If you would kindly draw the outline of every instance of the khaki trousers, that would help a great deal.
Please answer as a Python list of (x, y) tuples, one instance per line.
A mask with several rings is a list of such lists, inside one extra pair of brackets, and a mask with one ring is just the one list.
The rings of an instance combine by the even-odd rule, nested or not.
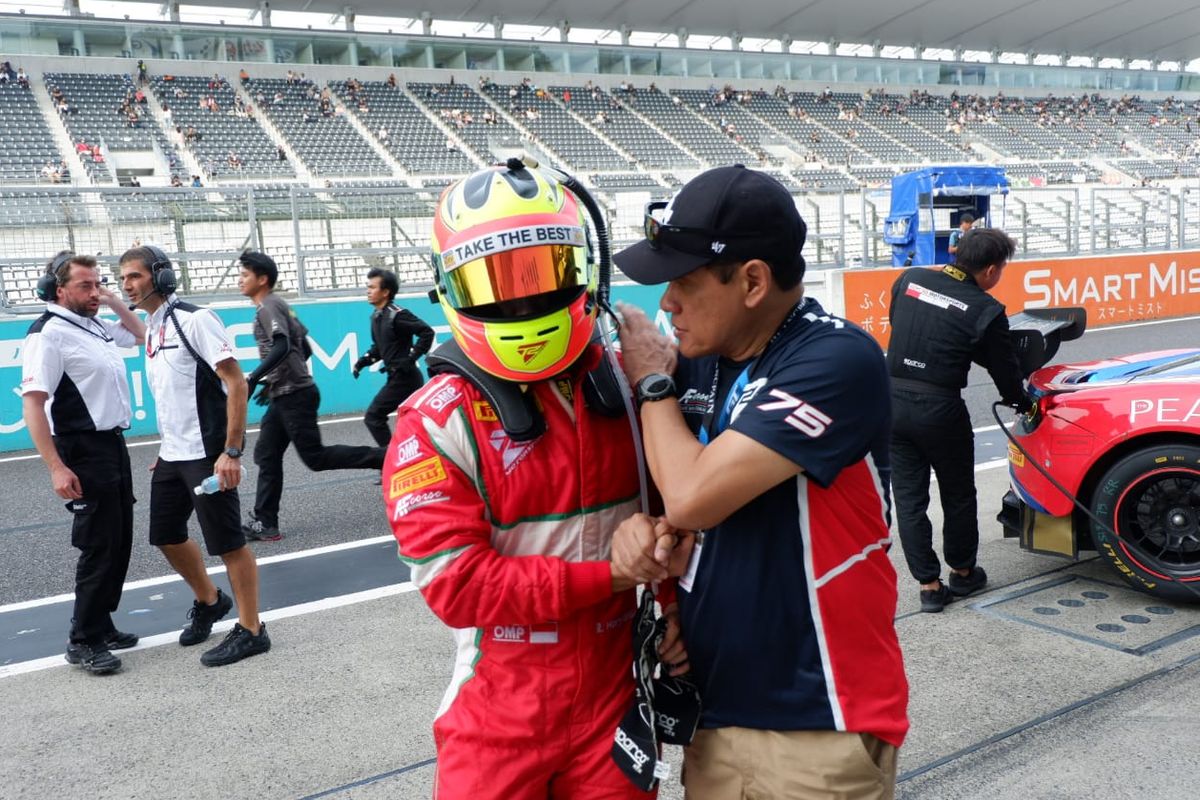
[(685, 751), (683, 779), (687, 800), (894, 800), (898, 749), (871, 735), (830, 731), (777, 731), (727, 727), (698, 730), (692, 743)]

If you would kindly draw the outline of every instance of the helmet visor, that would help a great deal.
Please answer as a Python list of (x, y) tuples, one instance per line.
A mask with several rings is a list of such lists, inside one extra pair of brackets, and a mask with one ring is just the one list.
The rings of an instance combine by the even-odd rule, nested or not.
[(494, 253), (463, 263), (444, 273), (446, 299), (453, 308), (461, 309), (520, 300), (566, 288), (588, 284), (587, 248), (568, 244), (546, 244)]

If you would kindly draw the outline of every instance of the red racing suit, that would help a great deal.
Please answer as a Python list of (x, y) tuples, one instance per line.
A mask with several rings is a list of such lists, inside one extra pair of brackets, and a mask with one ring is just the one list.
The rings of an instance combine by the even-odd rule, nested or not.
[[(581, 368), (570, 377), (529, 386), (545, 418), (547, 432), (531, 442), (513, 442), (506, 434), (493, 408), (475, 386), (459, 375), (438, 375), (403, 404), (383, 470), (384, 497), (401, 558), (432, 611), (453, 630), (457, 651), (453, 675), (433, 724), (438, 757), (434, 796), (440, 800), (499, 798), (652, 798), (632, 786), (610, 758), (615, 729), (633, 701), (631, 621), (635, 608), (634, 590), (613, 594), (609, 562), (611, 535), (619, 523), (640, 508), (636, 458), (628, 419), (603, 417), (584, 406)], [(595, 346), (580, 359), (585, 370), (603, 355)]]

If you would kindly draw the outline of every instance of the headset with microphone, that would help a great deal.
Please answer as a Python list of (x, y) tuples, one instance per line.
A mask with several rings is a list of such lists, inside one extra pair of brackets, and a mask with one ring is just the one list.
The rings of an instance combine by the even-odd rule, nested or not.
[(65, 250), (56, 255), (47, 267), (45, 273), (38, 278), (35, 290), (37, 298), (45, 302), (55, 302), (57, 298), (57, 288), (66, 284), (69, 279), (70, 264), (76, 256), (75, 251)]

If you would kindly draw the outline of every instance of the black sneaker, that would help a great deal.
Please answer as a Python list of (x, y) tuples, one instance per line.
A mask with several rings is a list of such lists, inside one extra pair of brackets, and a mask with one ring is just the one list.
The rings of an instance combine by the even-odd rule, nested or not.
[(267, 541), (272, 542), (282, 540), (284, 537), (277, 527), (264, 525), (262, 522), (253, 517), (251, 517), (249, 522), (245, 523), (241, 526), (242, 531), (247, 540), (254, 541)]
[(921, 611), (928, 613), (940, 613), (946, 605), (953, 601), (956, 597), (950, 591), (945, 584), (939, 583), (938, 588), (934, 590), (920, 590)]
[(79, 666), (90, 673), (98, 675), (111, 673), (120, 669), (122, 665), (120, 659), (103, 646), (94, 647), (81, 643), (70, 643), (65, 654), (66, 661), (70, 664)]
[(983, 588), (987, 582), (987, 575), (982, 567), (975, 566), (967, 576), (962, 576), (952, 570), (949, 576), (948, 585), (949, 590), (957, 597), (965, 597)]
[(201, 656), (201, 663), (206, 666), (221, 666), (231, 664), (251, 656), (269, 651), (271, 642), (267, 634), (265, 623), (260, 623), (260, 632), (256, 635), (237, 623), (221, 643)]
[(104, 644), (105, 648), (111, 650), (119, 650), (128, 649), (136, 646), (139, 640), (139, 636), (130, 633), (114, 631), (106, 637)]
[(188, 618), (192, 621), (182, 631), (179, 638), (179, 643), (184, 646), (191, 646), (205, 641), (210, 635), (214, 623), (222, 618), (229, 612), (233, 605), (232, 599), (218, 588), (218, 596), (214, 605), (208, 605), (196, 600), (188, 613)]

